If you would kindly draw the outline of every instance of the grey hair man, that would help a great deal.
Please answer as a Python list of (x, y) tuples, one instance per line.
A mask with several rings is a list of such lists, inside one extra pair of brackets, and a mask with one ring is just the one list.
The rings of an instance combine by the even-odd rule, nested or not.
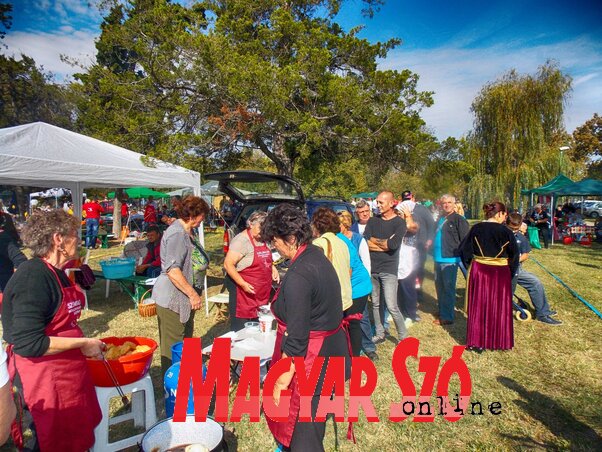
[(352, 232), (356, 232), (363, 235), (366, 226), (371, 216), (371, 208), (368, 202), (364, 199), (360, 199), (356, 204), (355, 209), (355, 213), (357, 222), (353, 224), (351, 228)]
[(451, 325), (454, 321), (454, 313), (456, 293), (456, 280), (459, 263), (458, 250), (460, 244), (471, 228), (465, 218), (455, 212), (455, 196), (446, 194), (440, 197), (441, 205), (441, 215), (438, 220), (434, 238), (433, 255), (435, 266), (435, 281), (439, 310), (439, 318), (433, 322), (439, 325)]

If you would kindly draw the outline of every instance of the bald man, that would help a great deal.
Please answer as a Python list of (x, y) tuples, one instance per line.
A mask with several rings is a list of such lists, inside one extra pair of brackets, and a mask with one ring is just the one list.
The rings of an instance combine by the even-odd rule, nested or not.
[(379, 343), (385, 341), (385, 332), (381, 316), (381, 290), (385, 304), (394, 322), (398, 333), (398, 340), (404, 339), (407, 334), (403, 316), (399, 309), (397, 301), (397, 278), (399, 259), (399, 249), (407, 229), (405, 220), (396, 215), (394, 208), (394, 194), (389, 191), (383, 191), (377, 196), (376, 203), (380, 212), (380, 216), (370, 218), (365, 228), (364, 235), (368, 243), (371, 261), (372, 296), (373, 310), (376, 332), (373, 341)]

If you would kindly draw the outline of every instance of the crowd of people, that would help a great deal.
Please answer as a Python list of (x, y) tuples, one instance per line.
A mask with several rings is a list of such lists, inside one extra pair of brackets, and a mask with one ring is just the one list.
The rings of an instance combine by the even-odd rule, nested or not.
[[(246, 229), (233, 239), (223, 265), (229, 292), (230, 328), (237, 332), (248, 320), (257, 320), (259, 308), (269, 304), (278, 324), (272, 364), (284, 357), (304, 357), (307, 367), (318, 357), (351, 357), (363, 354), (372, 360), (378, 360), (378, 345), (388, 339), (395, 343), (407, 337), (413, 324), (422, 321), (419, 311), (427, 255), (433, 254), (438, 311), (434, 324), (444, 327), (455, 323), (457, 269), (467, 276), (465, 311), (467, 316), (466, 345), (470, 351), (511, 350), (514, 344), (512, 297), (517, 284), (528, 290), (538, 320), (547, 325), (559, 325), (540, 281), (520, 265), (529, 257), (529, 243), (522, 234), (526, 226), (521, 215), (507, 212), (505, 204), (493, 202), (483, 206), (485, 220), (470, 227), (453, 195), (442, 195), (436, 215), (406, 190), (398, 200), (391, 191), (383, 191), (375, 198), (376, 213), (367, 201), (359, 200), (355, 206), (355, 220), (349, 212), (337, 212), (323, 206), (309, 218), (298, 208), (284, 203), (267, 212), (256, 212), (249, 217)], [(84, 358), (102, 356), (104, 344), (98, 339), (85, 338), (77, 323), (84, 301), (83, 293), (62, 271), (66, 263), (78, 257), (80, 222), (60, 208), (51, 212), (35, 211), (28, 220), (19, 238), (8, 215), (0, 213), (0, 287), (3, 298), (2, 323), (8, 358), (0, 357), (0, 402), (5, 395), (6, 368), (20, 404), (31, 412), (30, 425), (33, 434), (24, 439), (16, 428), (13, 432), (17, 446), (25, 440), (32, 449), (60, 445), (66, 450), (84, 450), (93, 446), (93, 430), (100, 420), (100, 411)], [(149, 215), (147, 233), (149, 240), (147, 258), (135, 268), (137, 273), (157, 278), (152, 295), (156, 303), (162, 375), (171, 367), (171, 346), (193, 335), (195, 311), (200, 309), (209, 257), (195, 232), (211, 210), (201, 197), (190, 196), (176, 201), (174, 211), (164, 215), (166, 230), (162, 233)], [(267, 420), (274, 437), (285, 449), (322, 450), (325, 422), (297, 422), (298, 404), (292, 403), (287, 423)], [(299, 398), (293, 364), (277, 381), (273, 395), (277, 404), (283, 390), (291, 390), (291, 402)], [(273, 260), (272, 250), (288, 261), (288, 268), (282, 275)], [(324, 374), (319, 379), (312, 405), (315, 414)], [(21, 239), (34, 255), (28, 261), (19, 249)], [(90, 229), (94, 233), (95, 208), (91, 206)], [(534, 221), (544, 221), (543, 208)], [(349, 376), (351, 360), (346, 358), (346, 371)], [(6, 429), (0, 424), (0, 441)]]

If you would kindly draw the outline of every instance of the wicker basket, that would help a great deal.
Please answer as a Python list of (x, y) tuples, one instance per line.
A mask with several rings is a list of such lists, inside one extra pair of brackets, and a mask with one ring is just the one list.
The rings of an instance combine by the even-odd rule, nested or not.
[(156, 315), (156, 303), (152, 299), (148, 298), (149, 294), (152, 290), (151, 289), (144, 293), (138, 305), (138, 310), (141, 317), (151, 317)]

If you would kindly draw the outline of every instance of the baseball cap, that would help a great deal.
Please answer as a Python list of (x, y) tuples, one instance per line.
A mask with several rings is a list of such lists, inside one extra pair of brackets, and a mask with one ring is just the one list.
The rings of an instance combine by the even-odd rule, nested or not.
[(402, 192), (401, 196), (403, 201), (407, 200), (410, 200), (412, 197), (412, 192), (409, 190), (405, 190), (407, 191)]

